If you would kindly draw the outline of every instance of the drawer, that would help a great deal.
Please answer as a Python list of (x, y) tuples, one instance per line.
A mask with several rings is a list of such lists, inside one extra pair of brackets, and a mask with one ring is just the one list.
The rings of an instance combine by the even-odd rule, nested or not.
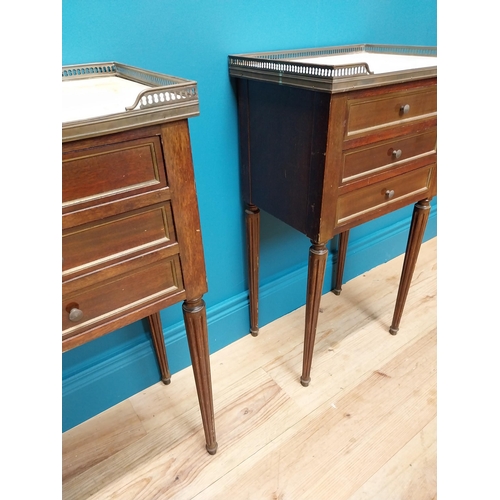
[(119, 215), (115, 217), (101, 220), (96, 223), (88, 224), (64, 231), (62, 241), (63, 269), (63, 279), (73, 275), (101, 267), (110, 265), (118, 261), (131, 258), (135, 255), (158, 248), (168, 246), (176, 243), (176, 239), (173, 222), (170, 202)]
[(72, 207), (79, 208), (82, 203), (86, 206), (105, 203), (117, 198), (151, 192), (168, 186), (163, 161), (161, 143), (158, 136), (150, 136), (137, 139), (78, 149), (78, 144), (69, 143), (63, 151), (62, 172), (62, 193), (63, 209)]
[(346, 133), (348, 137), (355, 134), (368, 133), (380, 128), (432, 116), (437, 114), (437, 87), (433, 86), (415, 90), (400, 91), (364, 98), (347, 99), (347, 118)]
[(341, 182), (344, 183), (394, 167), (415, 159), (421, 157), (436, 153), (437, 130), (434, 128), (426, 132), (409, 136), (398, 137), (390, 140), (373, 144), (369, 146), (346, 151), (343, 152), (343, 170)]
[(410, 171), (400, 175), (359, 188), (339, 196), (337, 206), (337, 215), (338, 225), (346, 224), (357, 218), (368, 220), (370, 212), (377, 212), (377, 216), (395, 209), (394, 205), (403, 206), (406, 199), (411, 204), (410, 198), (422, 199), (428, 195), (432, 183), (435, 164)]
[[(63, 284), (62, 321), (63, 337), (83, 328), (89, 328), (103, 322), (109, 321), (118, 316), (122, 316), (148, 304), (173, 295), (183, 291), (183, 286), (179, 256), (175, 255), (168, 258), (156, 261), (146, 266), (139, 267), (128, 273), (119, 275), (101, 282), (97, 281), (91, 286), (78, 286), (78, 279), (70, 281), (71, 285)], [(71, 310), (78, 310), (82, 313), (80, 318), (74, 318), (73, 322), (69, 318)], [(88, 280), (81, 279), (83, 285), (88, 285)]]

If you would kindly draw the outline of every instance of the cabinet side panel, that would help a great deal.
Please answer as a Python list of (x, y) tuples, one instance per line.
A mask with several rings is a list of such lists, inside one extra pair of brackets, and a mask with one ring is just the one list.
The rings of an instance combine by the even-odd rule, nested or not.
[[(326, 243), (331, 236), (325, 237), (324, 225), (330, 223), (327, 215), (331, 208), (327, 201), (331, 199), (332, 191), (336, 192), (336, 184), (329, 172), (327, 165), (330, 151), (329, 137), (329, 115), (331, 111), (331, 105), (332, 95), (316, 91), (314, 95), (314, 109), (309, 170), (308, 197), (308, 211), (306, 235), (313, 241)], [(333, 225), (327, 228), (332, 231)]]
[(344, 126), (346, 119), (346, 94), (334, 95), (330, 101), (329, 112), (327, 147), (326, 162), (323, 187), (320, 229), (320, 240), (325, 242), (332, 238), (335, 233), (336, 209), (338, 193), (338, 187), (340, 180), (342, 168), (342, 146)]
[(175, 122), (168, 123), (162, 126), (161, 133), (167, 176), (171, 189), (172, 208), (175, 228), (179, 245), (183, 278), (187, 299), (201, 297), (207, 290), (206, 273), (202, 242), (201, 228), (192, 159), (188, 125), (187, 120), (180, 120)]
[(248, 105), (249, 109), (248, 128), (250, 137), (249, 148), (251, 191), (252, 203), (312, 238), (318, 234), (326, 145), (326, 137), (329, 95), (257, 81), (248, 81)]
[(248, 203), (252, 203), (251, 182), (250, 167), (251, 163), (250, 152), (250, 140), (249, 117), (248, 86), (248, 80), (238, 79), (237, 82), (238, 121), (240, 179), (240, 183), (241, 195), (244, 202)]

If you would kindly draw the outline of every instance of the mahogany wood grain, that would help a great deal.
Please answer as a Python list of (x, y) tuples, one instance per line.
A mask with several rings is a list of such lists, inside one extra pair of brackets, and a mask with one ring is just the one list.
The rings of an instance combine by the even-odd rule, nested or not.
[(63, 212), (62, 225), (63, 230), (86, 224), (91, 223), (97, 220), (119, 216), (135, 210), (139, 210), (154, 205), (167, 202), (171, 199), (169, 187), (165, 187), (151, 192), (137, 193), (125, 196), (114, 195), (108, 200), (103, 200), (103, 203), (95, 204), (88, 202), (79, 206), (77, 210)]
[[(174, 249), (177, 245), (170, 201), (164, 204), (156, 204), (137, 210), (63, 230), (62, 249), (64, 257), (63, 266), (63, 276), (72, 278), (92, 271), (110, 266), (113, 262), (136, 256), (148, 251), (170, 247)], [(172, 253), (179, 253), (176, 248)], [(84, 247), (85, 253), (81, 252)]]
[[(150, 254), (151, 262), (146, 264), (143, 258), (138, 258), (112, 266), (113, 273), (110, 277), (106, 272), (99, 272), (89, 276), (64, 282), (62, 288), (62, 315), (63, 337), (68, 337), (79, 331), (96, 325), (114, 316), (123, 316), (134, 310), (139, 306), (183, 291), (181, 269), (178, 255), (162, 258), (161, 253), (155, 254)], [(76, 322), (72, 321), (68, 309), (73, 302), (83, 313), (83, 317)]]
[(387, 141), (380, 142), (353, 150), (349, 150), (344, 153), (344, 160), (342, 176), (342, 182), (356, 179), (360, 177), (376, 173), (384, 169), (390, 169), (396, 164), (400, 164), (413, 159), (418, 156), (428, 155), (436, 153), (437, 130), (435, 128), (425, 132), (414, 135), (393, 138)]
[[(134, 191), (149, 186), (156, 188), (166, 186), (165, 171), (162, 164), (160, 141), (158, 137), (154, 136), (149, 138), (122, 141), (118, 138), (117, 144), (97, 146), (93, 148), (64, 153), (63, 184), (63, 206), (68, 207), (86, 201), (96, 201), (101, 198), (120, 192)], [(117, 179), (113, 165), (120, 165), (121, 176)]]
[[(134, 130), (109, 135), (101, 138), (85, 139), (63, 143), (62, 193), (63, 205), (63, 228), (67, 228), (130, 211), (134, 209), (169, 200), (170, 195), (167, 183), (161, 145), (158, 135), (161, 129), (157, 127), (144, 127), (141, 134)], [(114, 185), (113, 180), (118, 176), (119, 180)]]
[(393, 211), (392, 205), (398, 204), (401, 201), (405, 201), (405, 205), (409, 204), (408, 199), (416, 199), (424, 197), (428, 194), (432, 183), (433, 171), (433, 166), (427, 166), (407, 172), (407, 173), (365, 186), (339, 196), (337, 208), (338, 226), (348, 223), (353, 219), (360, 221), (364, 220), (370, 216), (371, 212), (376, 211), (379, 215)]
[(164, 309), (180, 302), (185, 299), (186, 294), (184, 290), (177, 293), (156, 300), (152, 300), (143, 305), (137, 306), (131, 312), (127, 312), (127, 314), (113, 315), (100, 321), (96, 324), (88, 326), (77, 331), (72, 331), (70, 335), (63, 336), (62, 345), (62, 351), (65, 352), (118, 329), (145, 318), (158, 311)]
[(366, 135), (354, 135), (344, 139), (343, 144), (343, 149), (347, 150), (372, 144), (385, 140), (389, 140), (407, 135), (420, 134), (437, 126), (437, 114), (431, 114), (417, 120), (412, 121), (388, 124), (375, 130), (370, 130)]
[(172, 202), (174, 209), (175, 222), (180, 249), (181, 263), (183, 271), (183, 278), (186, 291), (187, 299), (200, 298), (207, 290), (206, 274), (201, 231), (195, 182), (188, 126), (187, 119), (173, 122), (167, 123), (162, 127), (161, 136), (165, 161), (167, 168), (168, 181), (171, 188)]
[[(387, 91), (376, 99), (364, 92), (365, 98), (358, 97), (348, 100), (348, 118), (346, 126), (346, 136), (363, 133), (372, 133), (373, 129), (380, 127), (385, 127), (396, 122), (400, 123), (421, 118), (423, 116), (435, 114), (437, 109), (437, 91), (435, 85), (430, 89), (424, 87), (413, 90), (407, 88), (395, 92)], [(408, 112), (404, 113), (401, 109), (405, 105), (409, 106)]]
[[(329, 117), (337, 117), (337, 119), (328, 119), (328, 130), (326, 140), (326, 148), (324, 174), (322, 188), (321, 204), (317, 207), (312, 207), (315, 212), (315, 216), (320, 219), (319, 226), (319, 234), (312, 238), (307, 234), (305, 235), (316, 241), (327, 241), (334, 237), (337, 217), (337, 207), (338, 187), (341, 183), (342, 172), (341, 167), (341, 158), (340, 151), (342, 151), (345, 119), (346, 119), (346, 95), (336, 95), (331, 97), (329, 105)], [(309, 190), (319, 189), (319, 186), (310, 186)]]
[[(338, 190), (337, 195), (341, 196), (349, 192), (354, 191), (381, 181), (387, 180), (402, 176), (414, 170), (433, 165), (435, 166), (436, 160), (436, 153), (422, 157), (415, 157), (410, 162), (398, 164), (394, 164), (390, 169), (384, 169), (379, 172), (375, 172), (368, 176), (364, 176), (354, 181), (346, 182), (338, 186)], [(431, 179), (431, 184), (429, 187), (434, 183), (434, 174)]]

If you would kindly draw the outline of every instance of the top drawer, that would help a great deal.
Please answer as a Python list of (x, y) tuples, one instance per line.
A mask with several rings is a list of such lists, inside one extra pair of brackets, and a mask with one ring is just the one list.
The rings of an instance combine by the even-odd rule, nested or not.
[(419, 89), (393, 92), (373, 97), (351, 99), (347, 101), (347, 120), (346, 133), (347, 137), (356, 134), (366, 133), (384, 127), (432, 116), (437, 114), (437, 86), (433, 86)]
[(63, 209), (72, 210), (107, 202), (127, 196), (146, 193), (167, 187), (167, 181), (162, 156), (161, 143), (159, 137), (154, 136), (80, 149), (72, 143), (68, 143), (63, 146), (62, 179), (62, 193)]

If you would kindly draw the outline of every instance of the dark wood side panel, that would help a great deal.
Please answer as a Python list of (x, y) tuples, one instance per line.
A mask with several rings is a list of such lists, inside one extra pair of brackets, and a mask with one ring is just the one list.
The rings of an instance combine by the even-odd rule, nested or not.
[(250, 132), (249, 123), (250, 111), (248, 99), (248, 80), (244, 79), (237, 79), (237, 95), (238, 117), (239, 145), (240, 184), (241, 194), (243, 201), (252, 205), (251, 175), (250, 170), (251, 166), (250, 147)]
[(161, 129), (161, 137), (165, 161), (171, 192), (172, 207), (174, 218), (174, 223), (179, 244), (184, 285), (187, 299), (200, 298), (207, 290), (206, 274), (199, 214), (187, 119), (164, 124)]
[(251, 111), (248, 118), (247, 133), (241, 135), (251, 138), (248, 157), (250, 164), (247, 171), (244, 165), (243, 176), (248, 170), (251, 180), (251, 203), (259, 207), (312, 238), (317, 236), (319, 229), (319, 216), (325, 159), (329, 101), (331, 95), (271, 84), (264, 82), (248, 81), (248, 101)]

